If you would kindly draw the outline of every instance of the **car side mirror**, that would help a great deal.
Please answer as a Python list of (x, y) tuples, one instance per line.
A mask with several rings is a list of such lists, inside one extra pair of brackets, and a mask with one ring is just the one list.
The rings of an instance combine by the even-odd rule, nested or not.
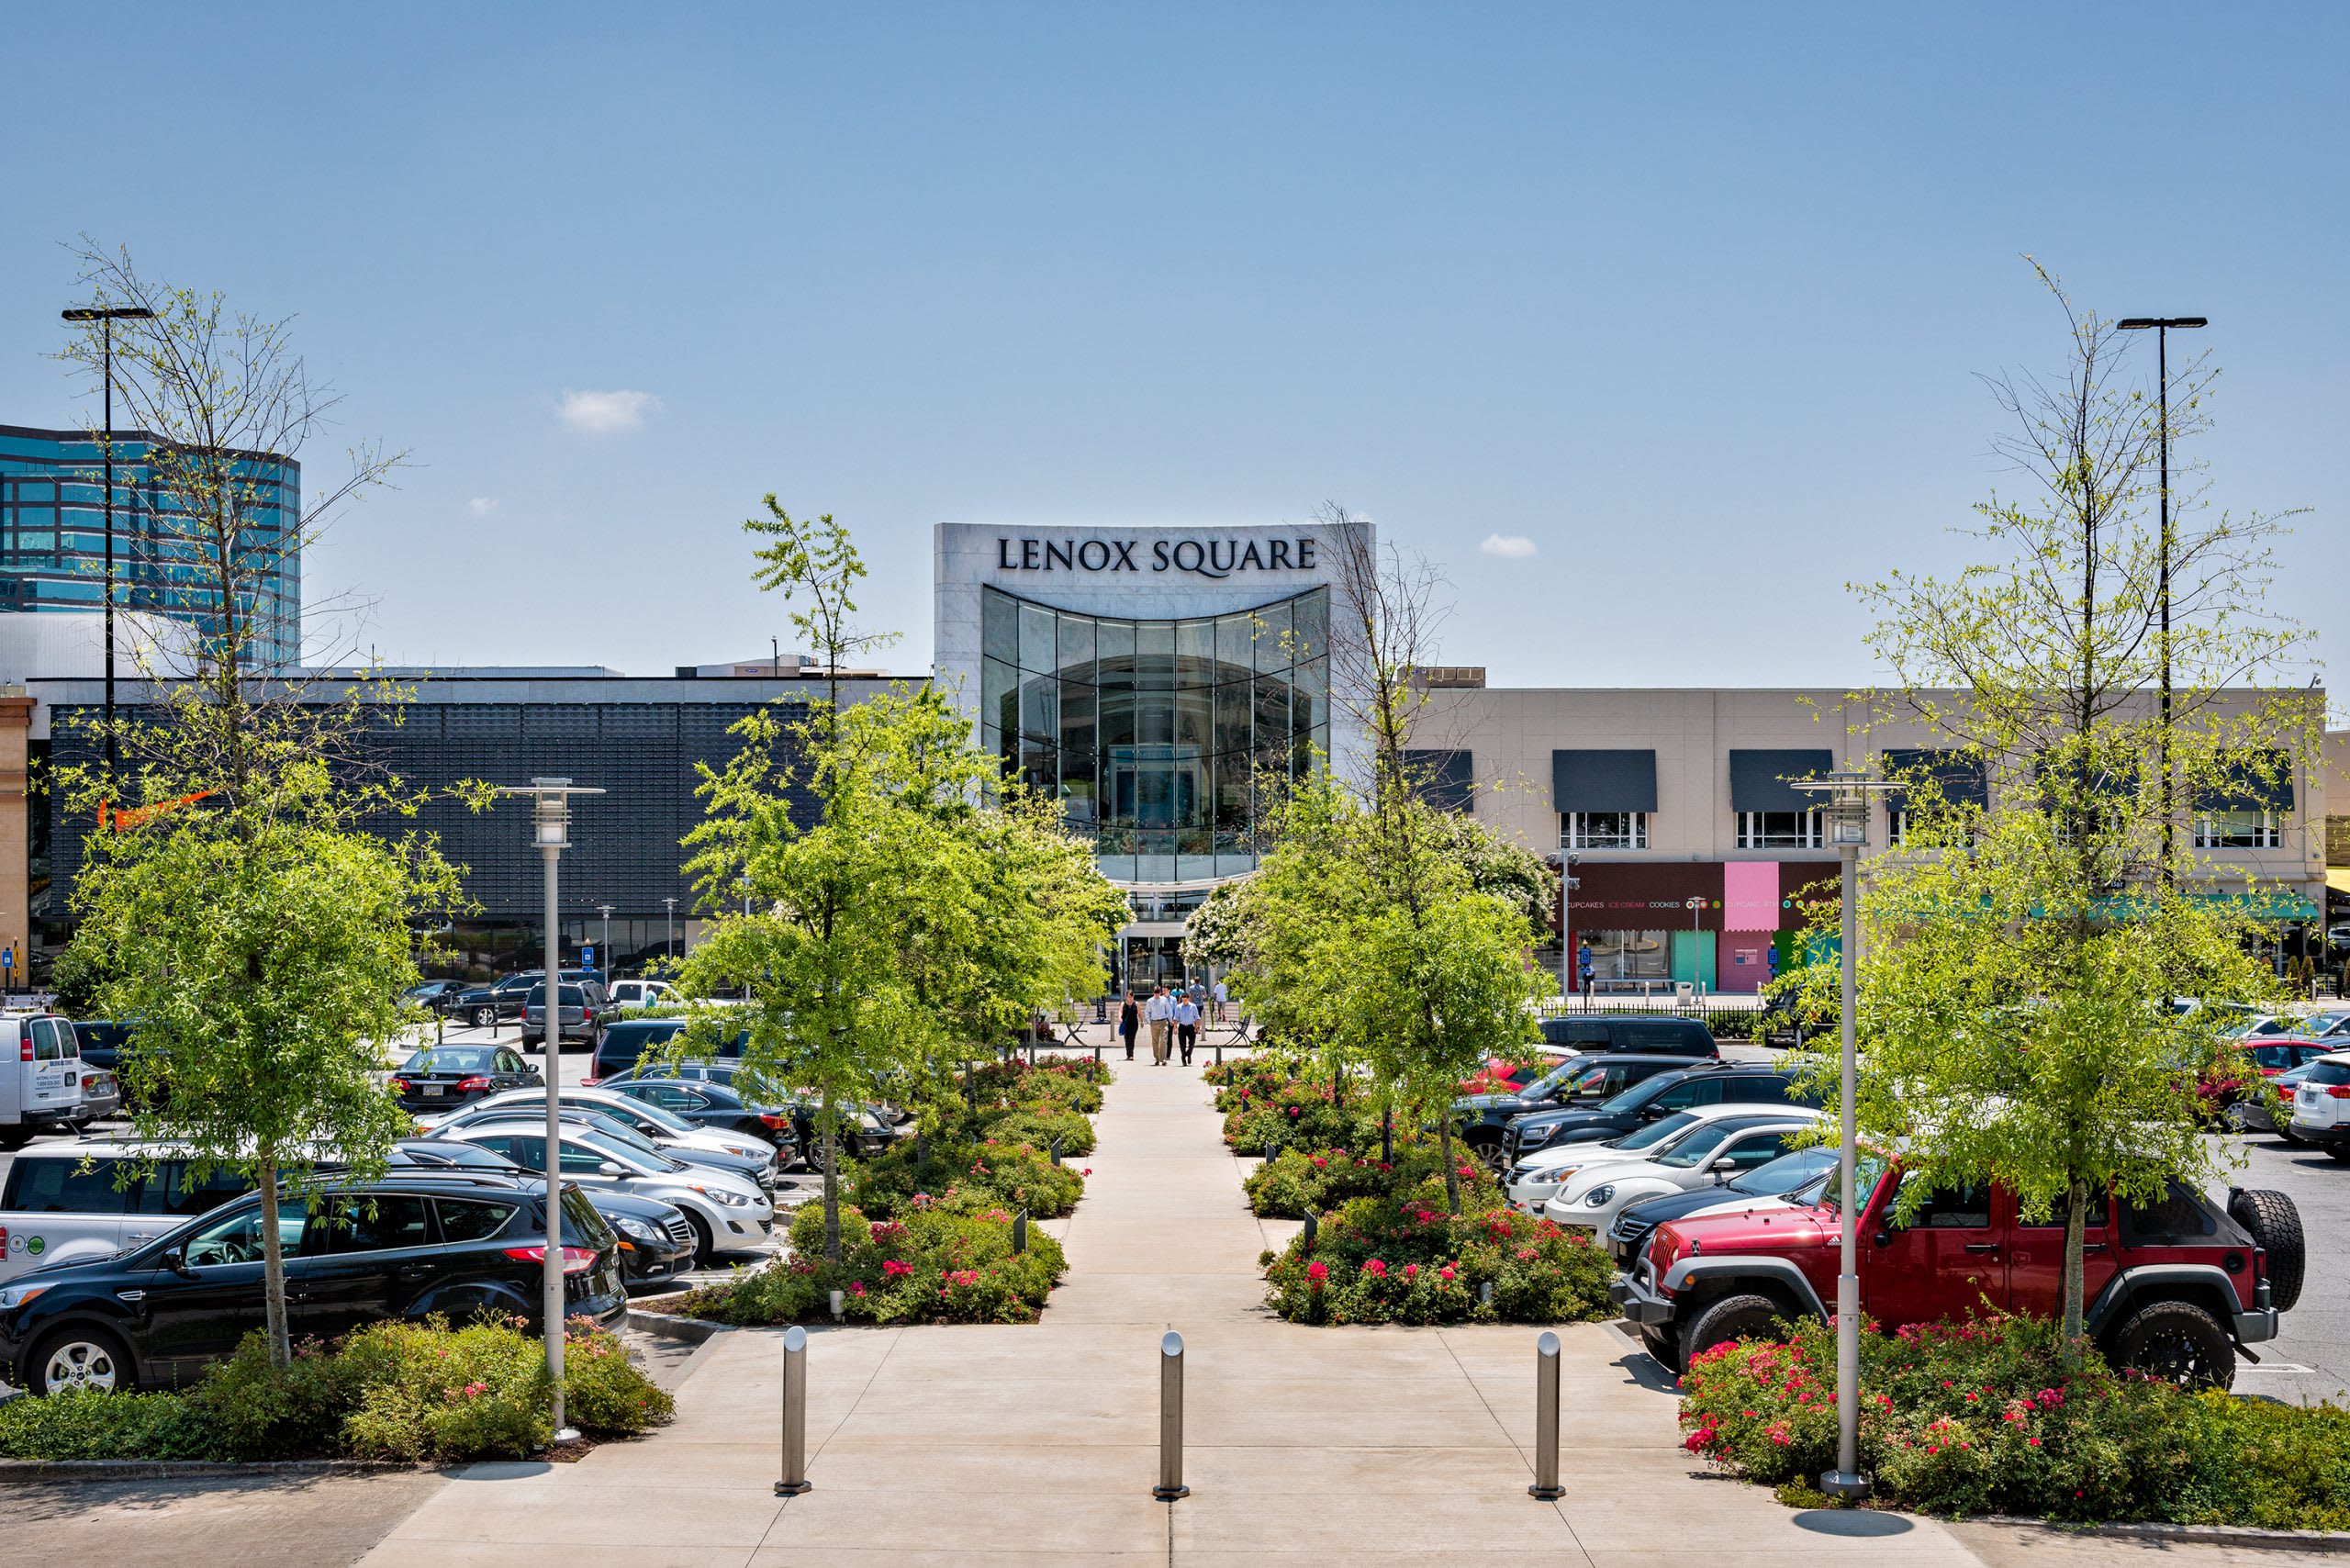
[(1874, 1244), (1880, 1247), (1889, 1246), (1892, 1238), (1888, 1232), (1881, 1229), (1875, 1232), (1872, 1238)]
[(160, 1260), (166, 1269), (177, 1275), (193, 1278), (195, 1271), (187, 1261), (184, 1247), (173, 1247), (162, 1254)]
[(599, 1175), (607, 1177), (621, 1177), (627, 1174), (624, 1169), (616, 1162), (608, 1160), (600, 1163), (598, 1171)]

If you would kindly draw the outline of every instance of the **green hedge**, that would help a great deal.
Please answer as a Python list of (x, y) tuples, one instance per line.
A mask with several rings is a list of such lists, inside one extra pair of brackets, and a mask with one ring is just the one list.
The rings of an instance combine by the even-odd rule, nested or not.
[[(1466, 1165), (1462, 1168), (1463, 1215), (1449, 1215), (1442, 1180), (1432, 1180), (1398, 1197), (1367, 1197), (1351, 1201), (1323, 1225), (1311, 1250), (1301, 1233), (1281, 1253), (1265, 1253), (1269, 1305), (1287, 1319), (1312, 1324), (1590, 1321), (1613, 1316), (1606, 1294), (1615, 1273), (1606, 1255), (1582, 1235), (1507, 1209), (1492, 1180)], [(1492, 1301), (1483, 1300), (1483, 1286), (1493, 1285)]]
[(900, 1138), (888, 1151), (850, 1168), (845, 1199), (871, 1219), (885, 1220), (911, 1213), (917, 1196), (944, 1212), (975, 1213), (992, 1208), (1026, 1209), (1034, 1218), (1068, 1215), (1083, 1193), (1083, 1175), (1079, 1166), (1052, 1164), (1047, 1155), (1032, 1143), (1003, 1143), (990, 1137), (976, 1142), (925, 1134), (920, 1138)]
[[(453, 1330), (438, 1318), (424, 1323), (384, 1322), (359, 1327), (333, 1347), (306, 1340), (285, 1370), (271, 1368), (264, 1338), (255, 1332), (190, 1391), (153, 1394), (74, 1392), (0, 1405), (0, 1456), (45, 1460), (269, 1460), (338, 1457), (454, 1462), (525, 1456), (551, 1440), (542, 1341), (508, 1321), (487, 1319)], [(566, 1335), (565, 1387), (567, 1417), (591, 1437), (632, 1436), (671, 1418), (672, 1399), (635, 1367), (615, 1338), (580, 1327)]]
[(1012, 1217), (1000, 1208), (978, 1214), (944, 1213), (929, 1205), (912, 1206), (901, 1218), (876, 1223), (853, 1206), (841, 1210), (843, 1261), (836, 1265), (824, 1261), (822, 1207), (811, 1204), (796, 1213), (789, 1229), (792, 1260), (745, 1272), (663, 1304), (687, 1315), (741, 1326), (832, 1321), (830, 1293), (842, 1291), (845, 1320), (876, 1323), (937, 1322), (1034, 1322), (1067, 1263), (1059, 1244), (1036, 1226), (1029, 1227), (1025, 1253), (1013, 1254)]
[[(2067, 1520), (2150, 1520), (2336, 1530), (2350, 1529), (2350, 1413), (2331, 1404), (2294, 1407), (2212, 1391), (2196, 1393), (2111, 1370), (2093, 1350), (2068, 1365), (2058, 1327), (2043, 1319), (2002, 1318), (1965, 1325), (1924, 1326), (1861, 1337), (1861, 1462), (1886, 1504), (1948, 1515), (1994, 1511)], [(1837, 1441), (1833, 1329), (1807, 1319), (1784, 1342), (1744, 1341), (1699, 1353), (1682, 1380), (1681, 1419), (1689, 1450), (1763, 1484), (1799, 1506), (1821, 1506), (1808, 1478), (1834, 1466)]]

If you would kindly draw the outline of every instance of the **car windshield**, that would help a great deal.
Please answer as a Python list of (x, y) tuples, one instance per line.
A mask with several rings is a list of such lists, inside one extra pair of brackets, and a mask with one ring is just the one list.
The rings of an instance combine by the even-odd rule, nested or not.
[(1691, 1132), (1657, 1158), (1657, 1165), (1678, 1169), (1691, 1169), (1709, 1157), (1735, 1132), (1741, 1130), (1743, 1124), (1731, 1120), (1724, 1120), (1708, 1124)]
[(494, 1064), (494, 1049), (483, 1047), (431, 1047), (416, 1052), (404, 1065), (402, 1071), (414, 1073), (453, 1072), (474, 1073), (489, 1071)]
[(1542, 1098), (1550, 1096), (1561, 1087), (1580, 1077), (1589, 1070), (1588, 1063), (1579, 1057), (1559, 1065), (1516, 1092), (1523, 1098)]
[(479, 1146), (452, 1139), (437, 1141), (423, 1145), (411, 1142), (396, 1146), (396, 1152), (405, 1156), (408, 1163), (485, 1170), (512, 1170), (521, 1169), (502, 1154)]
[(1598, 1109), (1608, 1114), (1639, 1110), (1684, 1080), (1682, 1074), (1669, 1072), (1661, 1074), (1623, 1091), (1601, 1104)]
[[(1854, 1192), (1863, 1212), (1886, 1169), (1886, 1161), (1881, 1156), (1863, 1150), (1856, 1154)], [(1822, 1183), (1819, 1196), (1815, 1201), (1830, 1209), (1841, 1212), (1840, 1184), (1830, 1171), (1829, 1180)]]
[(598, 1136), (615, 1141), (643, 1155), (659, 1157), (660, 1152), (657, 1146), (608, 1111), (574, 1103), (565, 1104), (564, 1110), (566, 1116), (582, 1121)]
[(647, 1146), (641, 1151), (611, 1138), (601, 1131), (582, 1131), (567, 1136), (566, 1141), (574, 1141), (608, 1157), (638, 1173), (673, 1174), (688, 1169), (684, 1163), (671, 1159)]
[(1789, 1153), (1769, 1162), (1727, 1184), (1729, 1189), (1742, 1194), (1759, 1196), (1784, 1196), (1818, 1182), (1824, 1172), (1832, 1171), (1840, 1161), (1837, 1150), (1816, 1147)]
[(629, 1099), (636, 1114), (662, 1127), (666, 1131), (678, 1135), (691, 1135), (699, 1131), (691, 1123), (654, 1103), (631, 1095)]
[(1693, 1113), (1684, 1111), (1672, 1114), (1615, 1139), (1606, 1140), (1606, 1147), (1621, 1149), (1649, 1149), (1666, 1146), (1701, 1120)]

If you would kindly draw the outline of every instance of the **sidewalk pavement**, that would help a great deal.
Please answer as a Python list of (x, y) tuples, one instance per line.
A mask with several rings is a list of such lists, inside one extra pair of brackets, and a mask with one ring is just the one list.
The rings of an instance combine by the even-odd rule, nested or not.
[[(1457, 1557), (1498, 1558), (1516, 1568), (1679, 1568), (1734, 1560), (1742, 1568), (1914, 1563), (1971, 1568), (1980, 1561), (1938, 1522), (1887, 1514), (1795, 1513), (1761, 1489), (1708, 1474), (1681, 1450), (1670, 1383), (1612, 1326), (1565, 1327), (1561, 1501), (1530, 1499), (1535, 1328), (1304, 1328), (1265, 1312), (1256, 1258), (1269, 1238), (1247, 1207), (1196, 1069), (1118, 1061), (1086, 1198), (1065, 1227), (1070, 1271), (1038, 1325), (815, 1330), (809, 1349), (809, 1494), (778, 1499), (780, 1334), (739, 1330), (711, 1346), (679, 1392), (677, 1423), (649, 1439), (599, 1448), (576, 1464), (474, 1466), (423, 1505), (363, 1562), (374, 1568), (496, 1564), (503, 1568), (784, 1568), (788, 1564), (1094, 1564), (1399, 1568)], [(1170, 1327), (1185, 1336), (1188, 1499), (1155, 1502), (1158, 1338)]]

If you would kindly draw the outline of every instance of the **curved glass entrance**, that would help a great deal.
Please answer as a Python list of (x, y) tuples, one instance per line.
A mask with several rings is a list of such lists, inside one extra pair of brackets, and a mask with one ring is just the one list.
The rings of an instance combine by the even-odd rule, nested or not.
[(1301, 777), (1315, 748), (1329, 749), (1328, 589), (1320, 588), (1242, 612), (1185, 620), (1129, 620), (1060, 611), (991, 588), (982, 588), (982, 740), (1013, 774), (1059, 799), (1070, 827), (1093, 836), (1104, 875), (1125, 883), (1200, 883), (1246, 873), (1256, 865), (1257, 772), (1265, 767)]

